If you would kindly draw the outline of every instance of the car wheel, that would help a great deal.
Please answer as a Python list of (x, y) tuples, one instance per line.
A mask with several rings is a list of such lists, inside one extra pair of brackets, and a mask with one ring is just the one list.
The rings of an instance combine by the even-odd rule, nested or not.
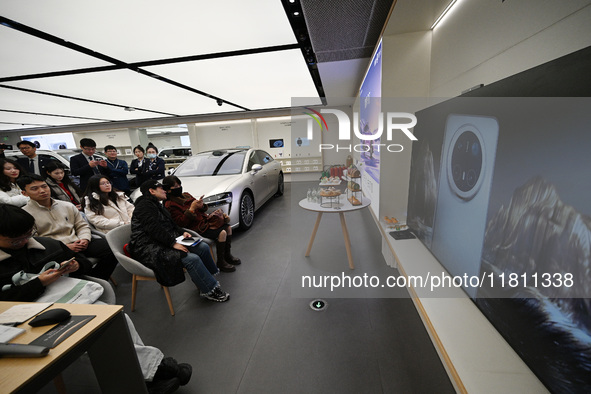
[(276, 196), (282, 196), (284, 193), (284, 177), (282, 173), (279, 174), (277, 193), (276, 191), (275, 197)]
[(241, 230), (247, 230), (251, 227), (254, 220), (254, 203), (253, 198), (250, 192), (245, 191), (242, 196), (240, 200), (240, 204), (239, 209), (240, 209), (239, 220), (239, 225)]

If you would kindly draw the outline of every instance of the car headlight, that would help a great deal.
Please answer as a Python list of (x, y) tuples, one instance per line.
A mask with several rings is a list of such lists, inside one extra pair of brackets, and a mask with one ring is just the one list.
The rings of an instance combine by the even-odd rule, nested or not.
[(230, 192), (224, 192), (226, 193), (221, 193), (214, 195), (206, 197), (202, 200), (210, 207), (213, 208), (222, 205), (227, 205), (225, 204), (231, 205), (232, 201), (232, 193)]

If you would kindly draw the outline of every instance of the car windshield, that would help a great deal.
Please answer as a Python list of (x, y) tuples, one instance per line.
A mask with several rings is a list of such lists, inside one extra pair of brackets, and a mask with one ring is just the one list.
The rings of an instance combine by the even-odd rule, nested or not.
[(236, 151), (234, 152), (227, 152), (220, 154), (214, 154), (210, 152), (190, 157), (173, 172), (177, 176), (205, 176), (228, 175), (237, 174), (241, 173), (246, 152), (244, 151)]

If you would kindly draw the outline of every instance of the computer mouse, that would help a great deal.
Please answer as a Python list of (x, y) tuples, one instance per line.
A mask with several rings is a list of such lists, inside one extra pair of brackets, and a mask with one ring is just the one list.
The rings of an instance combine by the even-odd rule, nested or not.
[(44, 312), (35, 317), (32, 321), (28, 322), (30, 326), (35, 327), (48, 325), (55, 324), (59, 323), (67, 319), (71, 316), (70, 312), (64, 309), (60, 308), (56, 308)]

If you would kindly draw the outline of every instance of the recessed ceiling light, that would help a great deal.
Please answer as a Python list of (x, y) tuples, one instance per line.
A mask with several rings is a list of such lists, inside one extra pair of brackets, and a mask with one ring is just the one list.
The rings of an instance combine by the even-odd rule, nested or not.
[(293, 13), (294, 16), (298, 16), (301, 14), (297, 11)]

